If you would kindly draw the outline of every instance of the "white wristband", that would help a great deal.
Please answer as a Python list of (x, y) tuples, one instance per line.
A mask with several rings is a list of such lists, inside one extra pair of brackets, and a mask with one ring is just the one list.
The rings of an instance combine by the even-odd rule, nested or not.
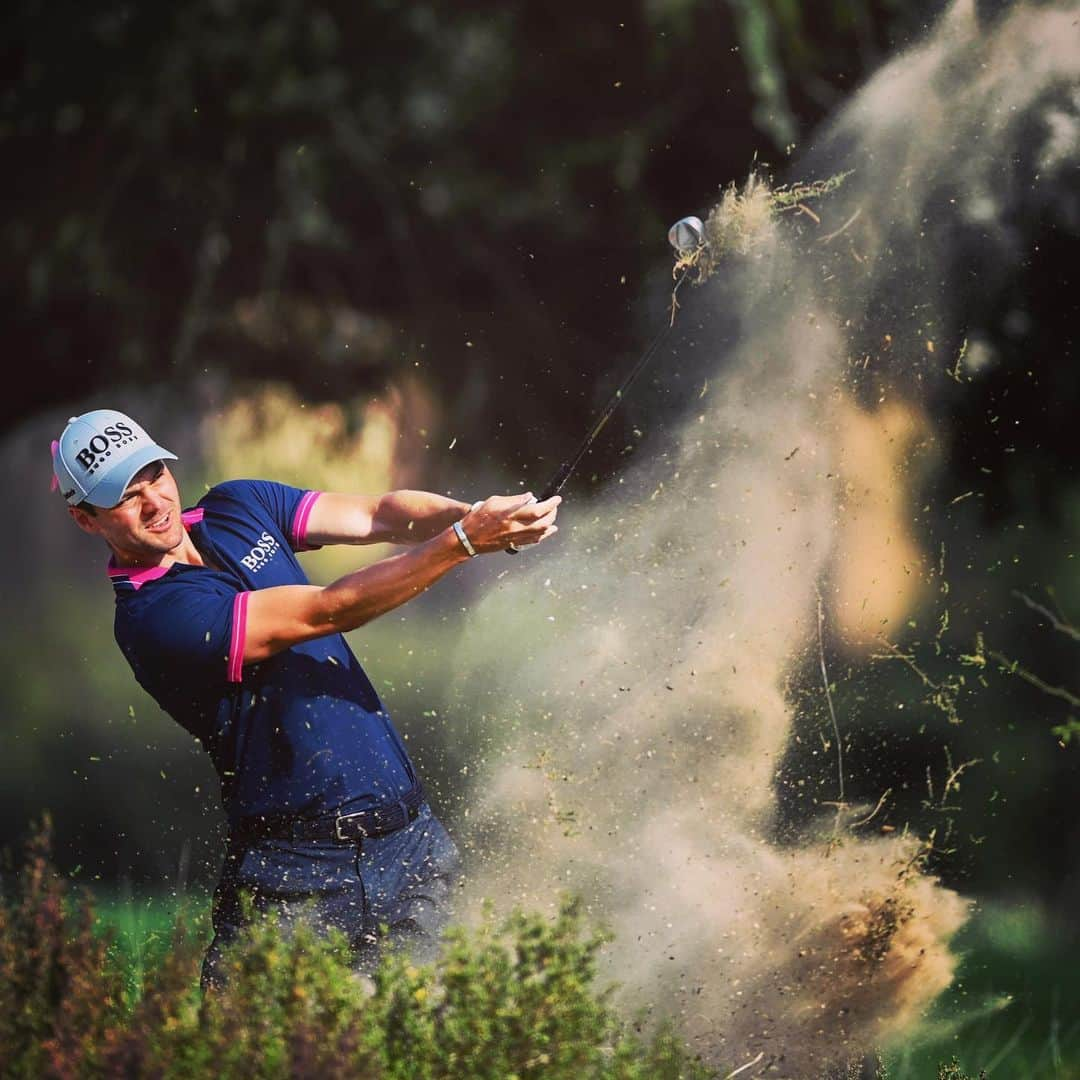
[(469, 539), (460, 521), (454, 521), (452, 527), (462, 545), (470, 557), (475, 557), (479, 554)]

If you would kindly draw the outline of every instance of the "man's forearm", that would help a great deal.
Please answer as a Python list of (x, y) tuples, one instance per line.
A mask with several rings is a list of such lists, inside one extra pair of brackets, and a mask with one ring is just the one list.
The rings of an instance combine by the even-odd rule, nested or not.
[(386, 493), (379, 498), (373, 515), (372, 538), (385, 542), (401, 544), (421, 543), (437, 536), (470, 511), (470, 504), (429, 492), (403, 489)]
[(360, 626), (414, 598), (468, 558), (455, 535), (451, 531), (429, 539), (419, 546), (377, 562), (345, 576), (325, 587), (324, 600), (338, 629), (350, 629)]
[[(529, 492), (514, 496), (491, 496), (474, 508), (443, 497), (421, 492), (396, 492), (384, 497), (388, 502), (384, 510), (390, 522), (403, 520), (406, 533), (415, 532), (418, 519), (425, 529), (434, 529), (438, 522), (463, 520), (463, 538), (447, 527), (405, 551), (350, 573), (325, 587), (309, 585), (275, 586), (246, 592), (243, 663), (256, 663), (296, 644), (336, 632), (354, 629), (414, 598), (472, 555), (505, 551), (510, 543), (537, 544), (558, 530), (554, 523), (559, 496), (538, 504)], [(350, 510), (370, 524), (376, 518), (377, 500), (349, 499), (334, 497), (315, 533), (319, 538), (370, 534), (370, 528), (356, 527), (354, 532), (337, 532)]]
[(343, 576), (327, 586), (289, 585), (254, 590), (247, 594), (243, 657), (245, 664), (259, 662), (293, 645), (334, 633), (355, 629), (416, 597), (468, 557), (454, 533), (448, 531), (422, 544)]

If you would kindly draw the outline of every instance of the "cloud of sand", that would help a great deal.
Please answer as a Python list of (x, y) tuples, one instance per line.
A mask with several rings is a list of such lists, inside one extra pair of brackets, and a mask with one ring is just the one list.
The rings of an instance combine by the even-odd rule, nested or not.
[[(802, 1076), (905, 1031), (950, 982), (955, 964), (948, 941), (966, 918), (967, 903), (921, 872), (914, 840), (883, 836), (870, 841), (824, 822), (819, 840), (785, 848), (770, 841), (775, 775), (793, 725), (784, 679), (817, 632), (817, 595), (823, 589), (828, 619), (836, 616), (828, 570), (844, 535), (841, 507), (859, 499), (840, 480), (859, 451), (852, 373), (866, 341), (894, 340), (893, 353), (875, 371), (877, 394), (906, 396), (916, 416), (921, 373), (943, 375), (946, 360), (926, 350), (926, 323), (950, 303), (934, 260), (948, 256), (948, 234), (922, 243), (937, 225), (975, 222), (1006, 249), (1017, 240), (1002, 216), (1012, 196), (1005, 163), (1026, 160), (1060, 178), (1077, 159), (1076, 5), (1020, 6), (993, 24), (980, 24), (970, 3), (957, 3), (925, 42), (889, 64), (824, 132), (816, 158), (831, 170), (856, 170), (817, 215), (787, 214), (683, 304), (704, 303), (733, 314), (725, 340), (696, 340), (711, 356), (709, 389), (686, 415), (674, 446), (626, 473), (608, 496), (582, 513), (568, 502), (554, 550), (523, 556), (471, 613), (456, 666), (462, 703), (491, 722), (492, 753), (476, 784), (472, 805), (470, 896), (542, 907), (562, 888), (575, 889), (616, 931), (610, 967), (630, 1000), (676, 1017), (713, 1062), (733, 1067), (762, 1054), (751, 1074)], [(885, 510), (900, 533), (905, 513), (894, 499)]]

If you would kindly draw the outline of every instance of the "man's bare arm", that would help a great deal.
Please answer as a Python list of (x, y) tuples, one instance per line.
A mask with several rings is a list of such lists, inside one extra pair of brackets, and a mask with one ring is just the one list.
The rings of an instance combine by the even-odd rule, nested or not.
[(429, 492), (402, 489), (379, 496), (354, 495), (331, 492), (322, 492), (312, 506), (304, 537), (307, 543), (316, 545), (389, 543), (396, 544), (420, 544), (437, 536), (470, 511), (470, 504)]
[[(335, 633), (352, 630), (416, 597), (469, 557), (455, 533), (447, 527), (437, 535), (402, 552), (353, 572), (324, 587), (305, 585), (280, 586), (252, 591), (247, 597), (243, 663), (256, 663), (299, 643)], [(560, 496), (537, 504), (529, 493), (518, 496), (494, 496), (460, 518), (473, 548), (481, 554), (505, 550), (510, 543), (520, 546), (539, 543), (557, 531), (555, 520)]]

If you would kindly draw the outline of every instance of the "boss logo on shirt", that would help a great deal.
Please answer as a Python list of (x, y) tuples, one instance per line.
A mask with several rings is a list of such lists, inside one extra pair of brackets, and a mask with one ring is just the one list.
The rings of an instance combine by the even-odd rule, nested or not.
[(256, 545), (251, 550), (249, 554), (241, 558), (242, 564), (255, 574), (276, 554), (280, 547), (278, 541), (268, 533), (263, 531)]

